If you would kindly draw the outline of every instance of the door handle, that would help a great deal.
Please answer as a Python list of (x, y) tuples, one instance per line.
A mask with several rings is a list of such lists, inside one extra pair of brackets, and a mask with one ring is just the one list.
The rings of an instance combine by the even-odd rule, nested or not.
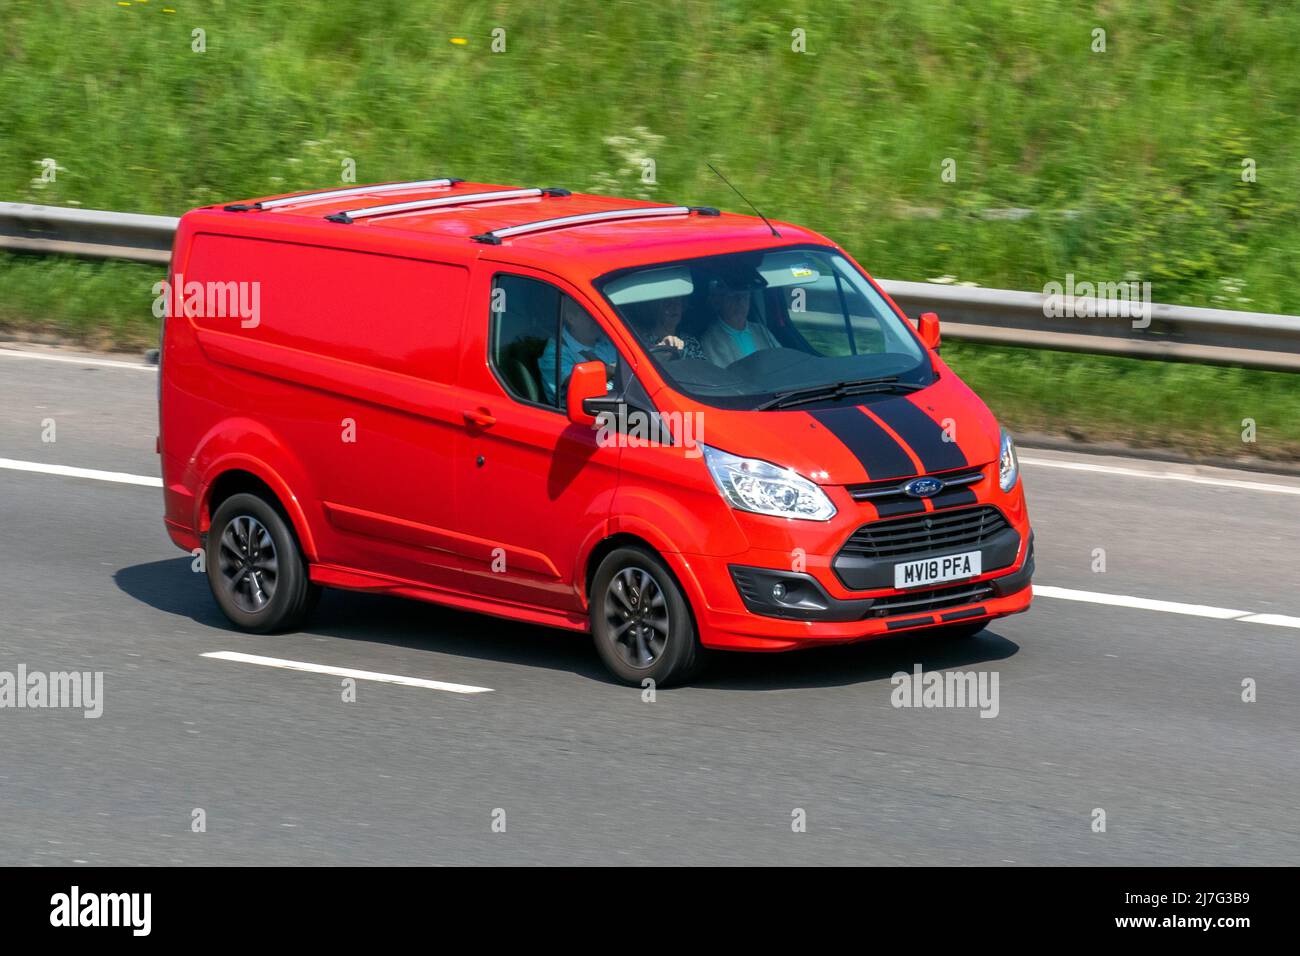
[(496, 420), (485, 407), (476, 408), (463, 411), (463, 416), (467, 424), (481, 428), (485, 428), (495, 424)]

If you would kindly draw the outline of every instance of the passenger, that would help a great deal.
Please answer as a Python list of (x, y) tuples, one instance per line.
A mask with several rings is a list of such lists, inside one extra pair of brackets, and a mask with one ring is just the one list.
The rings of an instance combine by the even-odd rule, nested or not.
[(750, 289), (731, 285), (721, 279), (713, 279), (709, 285), (708, 303), (710, 312), (715, 318), (703, 335), (701, 342), (706, 359), (723, 368), (759, 350), (780, 347), (769, 330), (760, 322), (749, 322), (750, 302)]
[[(561, 298), (561, 316), (563, 320), (562, 341), (559, 358), (559, 380), (566, 384), (575, 365), (594, 360), (602, 361), (607, 366), (607, 390), (613, 388), (609, 377), (618, 360), (618, 352), (599, 324), (577, 303), (566, 295)], [(555, 404), (557, 392), (556, 381), (556, 339), (550, 338), (547, 343), (539, 360), (539, 369), (548, 403)]]
[(683, 297), (671, 297), (644, 303), (640, 316), (644, 318), (638, 325), (638, 330), (651, 347), (668, 347), (679, 351), (683, 358), (704, 360), (706, 356), (698, 339), (688, 334), (677, 335), (677, 329), (683, 317), (685, 302)]

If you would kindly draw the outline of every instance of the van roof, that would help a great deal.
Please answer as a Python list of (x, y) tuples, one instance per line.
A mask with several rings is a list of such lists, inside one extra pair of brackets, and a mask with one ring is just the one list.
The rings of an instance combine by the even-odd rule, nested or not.
[[(534, 189), (447, 179), (371, 185), (271, 197), (197, 209), (186, 218), (202, 217), (202, 229), (316, 242), (343, 243), (350, 247), (392, 251), (439, 248), (462, 260), (477, 257), (506, 260), (576, 277), (592, 278), (618, 268), (717, 253), (804, 243), (833, 244), (819, 234), (787, 223), (774, 223), (781, 236), (774, 236), (760, 218), (697, 207), (677, 207), (677, 214), (663, 215), (670, 207), (665, 203), (568, 192), (562, 189)], [(631, 218), (553, 226), (497, 239), (489, 235), (495, 231), (561, 218), (622, 211), (633, 217), (642, 208), (657, 218)]]

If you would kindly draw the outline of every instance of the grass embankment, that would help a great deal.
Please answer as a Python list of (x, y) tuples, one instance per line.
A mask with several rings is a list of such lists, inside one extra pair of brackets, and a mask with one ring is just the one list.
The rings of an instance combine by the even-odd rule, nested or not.
[[(1072, 271), (1081, 281), (1120, 281), (1130, 272), (1151, 281), (1156, 301), (1300, 313), (1300, 69), (1300, 7), (1247, 0), (1127, 0), (1092, 10), (1071, 1), (822, 0), (803, 9), (781, 0), (706, 0), (669, 4), (508, 0), (472, 6), (455, 0), (304, 3), (300, 0), (135, 1), (5, 0), (0, 42), (0, 198), (165, 214), (220, 200), (338, 183), (349, 159), (360, 182), (448, 175), (493, 182), (550, 184), (736, 208), (739, 202), (703, 165), (713, 160), (771, 216), (811, 225), (843, 242), (878, 276), (920, 280), (949, 275), (990, 287), (1035, 289)], [(655, 160), (655, 184), (642, 183), (642, 158)], [(1010, 208), (1033, 211), (1021, 220), (988, 218)], [(40, 182), (46, 158), (57, 162), (56, 181)], [(806, 53), (792, 52), (793, 30), (805, 30)], [(505, 52), (491, 51), (496, 28), (504, 29)], [(1256, 182), (1243, 182), (1243, 160), (1253, 161)], [(1094, 30), (1105, 30), (1105, 52), (1094, 52)], [(194, 30), (202, 30), (205, 52), (193, 52)]]

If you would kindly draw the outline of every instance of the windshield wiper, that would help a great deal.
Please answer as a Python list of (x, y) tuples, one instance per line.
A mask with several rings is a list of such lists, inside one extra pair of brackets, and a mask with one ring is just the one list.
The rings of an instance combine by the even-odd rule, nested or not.
[(765, 410), (787, 408), (816, 401), (840, 398), (883, 391), (917, 391), (927, 386), (899, 381), (897, 375), (877, 378), (847, 381), (780, 392), (776, 393), (773, 398), (757, 405), (755, 410)]

